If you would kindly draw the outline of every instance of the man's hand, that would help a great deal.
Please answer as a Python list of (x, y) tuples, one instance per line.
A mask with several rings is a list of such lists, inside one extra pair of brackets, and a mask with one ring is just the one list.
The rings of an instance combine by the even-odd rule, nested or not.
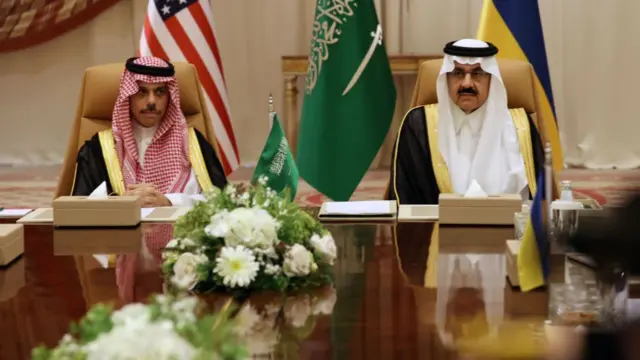
[(125, 195), (130, 196), (138, 196), (142, 198), (142, 207), (155, 207), (170, 206), (172, 205), (168, 198), (158, 190), (154, 184), (133, 184), (128, 186)]

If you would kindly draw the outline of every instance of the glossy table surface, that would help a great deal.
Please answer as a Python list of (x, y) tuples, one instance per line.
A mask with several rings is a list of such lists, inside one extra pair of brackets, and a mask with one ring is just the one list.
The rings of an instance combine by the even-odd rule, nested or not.
[[(521, 293), (511, 288), (505, 277), (504, 245), (498, 243), (474, 255), (473, 246), (447, 253), (440, 251), (436, 235), (432, 241), (433, 223), (381, 223), (377, 224), (327, 224), (339, 248), (333, 287), (312, 293), (313, 302), (303, 293), (284, 301), (288, 326), (281, 326), (279, 333), (257, 334), (251, 337), (250, 350), (257, 354), (276, 353), (270, 358), (299, 359), (440, 359), (454, 358), (443, 344), (453, 342), (464, 333), (468, 336), (470, 330), (462, 325), (460, 319), (480, 319), (473, 336), (482, 336), (498, 326), (507, 319), (521, 317), (538, 319), (540, 325), (546, 316), (547, 300), (544, 292)], [(92, 254), (90, 248), (79, 246), (62, 248), (66, 235), (55, 231), (51, 225), (25, 225), (25, 254), (0, 272), (0, 359), (27, 359), (32, 348), (42, 343), (52, 346), (67, 332), (69, 323), (78, 320), (90, 306), (100, 302), (114, 302), (116, 306), (135, 301), (143, 301), (151, 294), (164, 291), (160, 272), (161, 250), (170, 239), (171, 225), (144, 226), (138, 236), (129, 249), (120, 247), (116, 268), (103, 268)]]

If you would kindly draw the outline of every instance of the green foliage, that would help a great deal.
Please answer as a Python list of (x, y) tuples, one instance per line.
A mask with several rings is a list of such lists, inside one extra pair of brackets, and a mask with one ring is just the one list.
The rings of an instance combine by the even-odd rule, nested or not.
[(113, 311), (113, 306), (99, 303), (92, 308), (80, 321), (78, 324), (72, 323), (71, 326), (71, 334), (75, 336), (79, 336), (82, 344), (88, 343), (95, 340), (100, 334), (111, 331), (113, 327), (113, 323), (111, 319), (111, 315)]
[[(174, 331), (181, 337), (190, 343), (197, 351), (196, 359), (209, 359), (216, 358), (233, 360), (246, 358), (247, 352), (243, 342), (239, 340), (233, 330), (235, 323), (232, 316), (235, 309), (229, 305), (219, 313), (199, 315), (206, 306), (194, 297), (155, 296), (145, 308), (149, 315), (149, 323), (168, 320), (173, 323)], [(40, 346), (32, 350), (32, 360), (83, 360), (87, 358), (87, 354), (83, 350), (83, 346), (91, 343), (104, 334), (117, 330), (118, 326), (128, 325), (115, 325), (112, 319), (114, 314), (113, 307), (101, 304), (97, 304), (89, 310), (85, 316), (76, 324), (71, 324), (70, 333), (64, 336), (56, 348), (50, 349), (44, 346)]]

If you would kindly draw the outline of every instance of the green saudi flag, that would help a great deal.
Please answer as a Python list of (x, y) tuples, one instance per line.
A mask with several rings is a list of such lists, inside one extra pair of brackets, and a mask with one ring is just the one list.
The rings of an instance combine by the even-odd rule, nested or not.
[(396, 92), (378, 18), (373, 0), (354, 0), (350, 1), (318, 0), (313, 31), (297, 151), (297, 162), (302, 178), (323, 194), (336, 201), (348, 200), (367, 171), (383, 142), (392, 121), (396, 99)]
[(252, 183), (256, 182), (260, 176), (264, 175), (268, 178), (267, 185), (272, 189), (280, 193), (289, 188), (290, 200), (294, 199), (297, 191), (299, 176), (298, 169), (294, 160), (286, 137), (276, 113), (271, 113), (272, 127), (258, 162), (252, 178)]

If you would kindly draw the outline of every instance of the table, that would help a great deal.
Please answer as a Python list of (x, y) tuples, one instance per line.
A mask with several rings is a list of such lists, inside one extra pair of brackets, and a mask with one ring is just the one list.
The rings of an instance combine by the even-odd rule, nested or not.
[[(465, 254), (440, 253), (437, 241), (430, 241), (434, 223), (382, 223), (378, 224), (327, 224), (337, 243), (339, 256), (335, 265), (335, 285), (337, 300), (330, 315), (318, 316), (313, 326), (286, 338), (287, 345), (281, 348), (305, 358), (324, 359), (454, 359), (453, 355), (443, 344), (461, 331), (456, 320), (473, 315), (479, 316), (492, 324), (504, 319), (546, 315), (546, 296), (539, 292), (523, 294), (513, 290), (505, 282), (505, 274), (491, 273), (491, 266), (503, 257), (501, 246), (478, 255), (482, 269), (478, 273), (465, 259)], [(134, 301), (143, 301), (149, 295), (164, 290), (159, 268), (159, 251), (169, 241), (168, 237), (145, 243), (146, 250), (121, 255), (119, 263), (121, 276), (117, 277), (114, 268), (105, 269), (90, 255), (54, 255), (54, 229), (49, 225), (28, 225), (25, 229), (25, 254), (8, 268), (0, 269), (0, 325), (3, 335), (0, 339), (0, 359), (29, 359), (30, 349), (42, 343), (53, 347), (66, 331), (71, 321), (76, 321), (93, 305), (99, 302), (110, 302), (117, 306)], [(448, 286), (444, 269), (452, 272), (452, 282), (468, 286)], [(276, 357), (298, 358), (290, 354)], [(144, 225), (143, 232), (154, 230)]]
[[(297, 87), (298, 77), (306, 75), (308, 64), (308, 56), (298, 55), (282, 57), (282, 72), (284, 83), (284, 94), (285, 102), (283, 114), (283, 122), (287, 138), (289, 142), (291, 150), (294, 155), (297, 148), (297, 143), (299, 123), (298, 114), (298, 89)], [(420, 66), (424, 61), (443, 57), (440, 55), (416, 54), (405, 54), (401, 55), (389, 55), (389, 60), (392, 73), (395, 76), (413, 76), (417, 75)]]

